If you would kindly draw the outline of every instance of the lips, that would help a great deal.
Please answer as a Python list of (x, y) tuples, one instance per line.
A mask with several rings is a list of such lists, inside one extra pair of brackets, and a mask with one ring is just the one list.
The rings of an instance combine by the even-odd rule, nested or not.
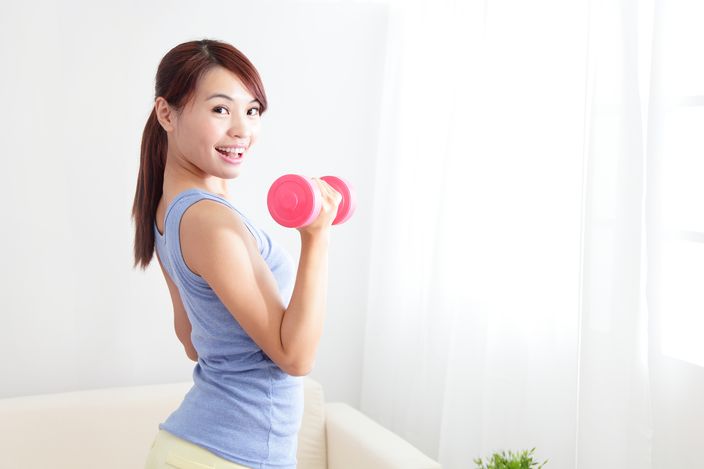
[[(222, 151), (216, 149), (221, 155), (224, 160), (230, 163), (239, 163), (243, 160), (243, 156), (238, 156), (236, 153), (234, 154)], [(230, 156), (233, 155), (235, 156)]]

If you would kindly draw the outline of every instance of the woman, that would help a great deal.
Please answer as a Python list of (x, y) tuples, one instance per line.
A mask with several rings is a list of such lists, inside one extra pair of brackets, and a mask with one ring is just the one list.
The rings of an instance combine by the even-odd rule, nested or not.
[(322, 209), (314, 223), (300, 228), (301, 250), (297, 273), (292, 258), (238, 209), (228, 194), (227, 180), (239, 177), (260, 129), (261, 117), (268, 105), (258, 71), (241, 52), (229, 44), (208, 39), (179, 44), (164, 56), (156, 73), (155, 105), (143, 131), (140, 168), (132, 214), (136, 224), (135, 265), (147, 268), (155, 251), (173, 301), (175, 330), (189, 358), (195, 361), (193, 385), (178, 408), (159, 427), (146, 464), (147, 469), (167, 467), (267, 468), (294, 469), (296, 465), (297, 435), (303, 413), (303, 376), (310, 373), (323, 327), (326, 302), (329, 231), (342, 196), (321, 179), (314, 179), (322, 194)]

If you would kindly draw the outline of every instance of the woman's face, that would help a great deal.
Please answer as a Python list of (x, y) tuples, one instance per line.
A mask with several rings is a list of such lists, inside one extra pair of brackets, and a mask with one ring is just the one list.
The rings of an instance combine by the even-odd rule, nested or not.
[[(224, 68), (218, 66), (208, 71), (201, 79), (191, 100), (184, 107), (181, 114), (170, 113), (172, 126), (171, 131), (167, 129), (169, 140), (168, 158), (173, 158), (183, 163), (191, 163), (204, 173), (224, 179), (231, 179), (239, 175), (242, 164), (248, 157), (250, 147), (255, 143), (261, 125), (259, 112), (261, 105), (246, 89), (236, 75)], [(237, 145), (244, 145), (246, 149), (242, 157), (235, 153), (226, 153), (231, 161), (218, 151), (216, 147), (232, 147)], [(165, 100), (160, 106), (165, 106)]]

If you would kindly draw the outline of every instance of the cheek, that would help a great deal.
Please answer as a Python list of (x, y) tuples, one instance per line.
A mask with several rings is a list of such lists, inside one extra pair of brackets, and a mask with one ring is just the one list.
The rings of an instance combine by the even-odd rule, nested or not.
[(227, 131), (227, 127), (221, 123), (206, 120), (201, 126), (200, 130), (200, 134), (203, 142), (211, 147), (211, 148), (218, 143), (222, 142), (223, 138)]
[(197, 137), (193, 139), (199, 147), (205, 150), (212, 150), (215, 145), (222, 140), (221, 132), (216, 127), (205, 125), (200, 125), (196, 132)]

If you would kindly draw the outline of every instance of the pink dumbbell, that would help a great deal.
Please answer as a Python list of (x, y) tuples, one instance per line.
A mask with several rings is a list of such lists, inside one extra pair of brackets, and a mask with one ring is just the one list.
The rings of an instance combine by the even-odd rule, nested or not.
[[(303, 176), (292, 174), (288, 174), (278, 178), (270, 187), (267, 198), (267, 203), (269, 211), (276, 222), (286, 227), (298, 228), (312, 223), (318, 215), (321, 209), (321, 195), (317, 184), (311, 179)], [(355, 211), (356, 203), (353, 188), (346, 180), (332, 176), (325, 176), (320, 178), (326, 182), (342, 196), (333, 225), (343, 223), (349, 219)]]

